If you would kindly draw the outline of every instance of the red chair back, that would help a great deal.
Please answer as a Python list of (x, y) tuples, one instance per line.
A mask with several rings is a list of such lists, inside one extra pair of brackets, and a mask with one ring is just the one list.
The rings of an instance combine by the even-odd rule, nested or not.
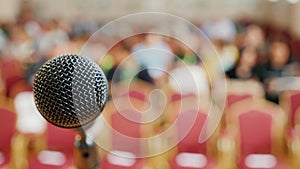
[(288, 126), (290, 130), (294, 128), (296, 124), (296, 112), (297, 110), (300, 106), (300, 91), (298, 90), (287, 90), (280, 93), (279, 102), (280, 100), (280, 106), (284, 109), (287, 114), (288, 118)]
[(66, 129), (55, 126), (51, 124), (48, 124), (47, 135), (47, 145), (49, 150), (65, 152), (66, 153), (73, 153), (74, 147), (75, 137), (77, 133), (75, 130), (70, 129)]
[(287, 168), (284, 160), (280, 155), (284, 154), (285, 148), (283, 140), (286, 133), (285, 127), (287, 118), (286, 119), (286, 115), (279, 106), (264, 99), (246, 99), (235, 104), (230, 107), (228, 111), (228, 134), (232, 136), (236, 140), (237, 144), (237, 148), (239, 156), (239, 168), (247, 169), (252, 168), (272, 168), (272, 169), (284, 167), (282, 168)]
[(254, 110), (244, 113), (239, 116), (240, 137), (241, 145), (241, 150), (243, 154), (260, 154), (271, 153), (271, 136), (272, 130), (271, 132), (272, 124), (272, 116), (269, 114), (255, 110)]
[[(112, 148), (115, 150), (126, 151), (131, 152), (137, 155), (140, 154), (140, 142), (137, 138), (141, 138), (141, 120), (142, 114), (138, 112), (136, 112), (132, 110), (125, 110), (121, 112), (123, 113), (117, 112), (113, 113), (111, 117), (111, 123), (113, 131), (112, 132)], [(131, 117), (134, 119), (129, 119), (125, 117)]]
[(0, 109), (0, 147), (0, 152), (7, 153), (11, 152), (10, 151), (11, 145), (11, 140), (15, 132), (16, 116), (16, 114), (15, 113), (5, 109), (1, 108)]
[(6, 89), (6, 95), (8, 96), (10, 95), (10, 91), (13, 85), (18, 82), (22, 80), (24, 80), (24, 71), (22, 68), (21, 63), (17, 60), (6, 60), (1, 63), (0, 68), (1, 75), (3, 79)]
[(178, 127), (178, 138), (183, 140), (179, 141), (178, 147), (178, 151), (181, 152), (201, 153), (206, 154), (206, 145), (205, 143), (201, 144), (199, 142), (199, 138), (203, 128), (205, 120), (207, 119), (207, 114), (204, 113), (196, 110), (191, 110), (189, 111), (181, 112), (178, 117), (177, 125)]
[(171, 98), (170, 102), (173, 103), (171, 102), (175, 102), (185, 98), (193, 97), (197, 97), (195, 94), (191, 93), (186, 94), (174, 93), (171, 97)]
[(231, 94), (227, 95), (227, 105), (228, 107), (237, 102), (248, 98), (252, 98), (252, 95), (248, 94), (240, 94), (242, 95), (238, 94)]
[(292, 95), (290, 99), (291, 99), (291, 110), (290, 119), (293, 127), (295, 124), (295, 113), (298, 108), (299, 108), (300, 104), (300, 92), (298, 93), (297, 93), (293, 95)]
[(132, 98), (142, 101), (146, 101), (146, 97), (144, 93), (134, 90), (130, 90), (130, 91), (123, 94), (122, 93), (122, 97), (129, 96), (127, 97)]
[(58, 127), (55, 126), (51, 124), (48, 124), (47, 129), (46, 137), (47, 145), (47, 149), (43, 151), (42, 151), (36, 156), (32, 156), (29, 161), (28, 164), (28, 169), (35, 169), (39, 168), (46, 169), (66, 169), (71, 168), (72, 165), (74, 165), (73, 155), (75, 139), (76, 131), (71, 129), (65, 129)]

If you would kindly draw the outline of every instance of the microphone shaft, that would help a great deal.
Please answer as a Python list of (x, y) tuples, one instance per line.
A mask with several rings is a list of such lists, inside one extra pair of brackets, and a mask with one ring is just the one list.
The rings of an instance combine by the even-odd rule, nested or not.
[(75, 142), (75, 149), (74, 153), (75, 159), (75, 164), (78, 169), (98, 169), (99, 167), (99, 162), (97, 149), (93, 141), (88, 138), (85, 133), (81, 131), (76, 137)]

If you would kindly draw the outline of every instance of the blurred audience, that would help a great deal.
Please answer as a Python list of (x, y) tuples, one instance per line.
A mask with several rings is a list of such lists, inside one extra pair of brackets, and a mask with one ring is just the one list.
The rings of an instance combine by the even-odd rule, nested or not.
[(234, 40), (236, 35), (236, 28), (234, 22), (228, 18), (222, 17), (216, 17), (215, 19), (206, 21), (203, 24), (202, 28), (203, 30), (207, 35), (210, 39), (219, 39), (228, 42), (230, 42)]
[[(217, 52), (219, 53), (223, 69), (229, 79), (255, 80), (262, 83), (266, 92), (266, 98), (274, 102), (278, 102), (278, 92), (276, 92), (276, 83), (271, 81), (276, 78), (287, 76), (294, 76), (299, 74), (299, 65), (297, 61), (298, 56), (293, 54), (297, 46), (290, 44), (296, 40), (285, 31), (272, 30), (272, 26), (268, 25), (260, 25), (249, 22), (234, 22), (228, 18), (219, 17), (203, 22), (202, 24), (196, 23), (212, 41)], [(1, 77), (0, 86), (1, 92), (7, 96), (11, 96), (10, 91), (14, 88), (14, 84), (21, 82), (27, 86), (26, 89), (32, 87), (33, 78), (35, 73), (44, 62), (49, 59), (63, 53), (78, 53), (86, 41), (97, 29), (100, 24), (79, 16), (76, 20), (70, 22), (59, 18), (55, 18), (51, 20), (40, 20), (34, 14), (29, 5), (25, 3), (22, 8), (17, 21), (9, 23), (0, 23), (0, 51)], [(110, 82), (115, 75), (115, 82), (120, 82), (129, 78), (132, 72), (140, 72), (134, 76), (153, 85), (163, 84), (168, 78), (166, 72), (173, 72), (180, 71), (180, 67), (183, 63), (190, 66), (202, 65), (202, 61), (190, 47), (175, 39), (152, 34), (141, 34), (123, 40), (113, 47), (100, 62), (101, 57), (96, 54), (92, 56), (94, 61), (98, 61), (105, 72)], [(101, 55), (109, 46), (110, 41), (101, 43), (96, 42), (97, 46), (90, 45), (91, 52), (100, 51)], [(193, 34), (188, 34), (188, 28), (185, 33), (186, 40), (191, 42), (195, 41)], [(203, 79), (209, 83), (208, 75), (203, 76), (205, 71), (202, 71), (201, 75), (196, 75), (196, 79)], [(206, 69), (205, 63), (201, 69)], [(172, 71), (175, 67), (177, 70)]]
[(278, 92), (280, 92), (275, 89), (279, 87), (280, 86), (276, 86), (273, 82), (274, 79), (286, 76), (290, 76), (291, 74), (288, 70), (289, 64), (291, 61), (291, 53), (288, 44), (283, 41), (278, 40), (271, 42), (270, 47), (268, 53), (269, 60), (266, 64), (262, 66), (262, 71), (260, 74), (260, 78), (262, 82), (263, 82), (265, 86), (266, 94), (267, 99), (268, 99), (274, 102), (278, 103)]
[(258, 57), (258, 50), (252, 47), (247, 47), (243, 49), (242, 49), (240, 53), (240, 57), (236, 65), (235, 65), (229, 70), (226, 73), (229, 78), (236, 79), (246, 79), (257, 78), (257, 75), (255, 71), (257, 63)]
[(144, 37), (144, 41), (133, 46), (132, 50), (132, 54), (141, 67), (141, 70), (145, 69), (149, 75), (152, 80), (149, 80), (158, 83), (158, 80), (168, 72), (169, 68), (174, 57), (171, 50), (170, 46), (164, 41), (162, 35), (148, 34)]

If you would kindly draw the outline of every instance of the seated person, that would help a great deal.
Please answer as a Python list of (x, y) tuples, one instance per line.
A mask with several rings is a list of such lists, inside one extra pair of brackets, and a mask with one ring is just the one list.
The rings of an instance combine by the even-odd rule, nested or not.
[(255, 48), (249, 47), (248, 47), (241, 50), (241, 55), (236, 66), (235, 66), (226, 72), (226, 74), (229, 78), (234, 79), (249, 79), (256, 78), (257, 75), (256, 74), (258, 70), (257, 62), (258, 58), (258, 52)]
[(279, 84), (274, 83), (277, 81), (276, 79), (290, 75), (289, 69), (288, 69), (290, 61), (290, 49), (287, 43), (283, 41), (278, 40), (271, 42), (269, 50), (269, 62), (265, 65), (264, 66), (262, 72), (258, 75), (260, 76), (260, 80), (264, 83), (264, 85), (266, 92), (266, 98), (271, 101), (278, 103), (278, 89), (282, 87), (278, 86)]

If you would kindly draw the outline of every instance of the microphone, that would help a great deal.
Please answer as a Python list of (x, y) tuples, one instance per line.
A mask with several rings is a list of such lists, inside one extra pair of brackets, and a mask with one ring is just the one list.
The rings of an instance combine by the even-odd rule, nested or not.
[(35, 103), (38, 110), (45, 119), (52, 124), (64, 128), (76, 128), (80, 133), (76, 136), (75, 143), (75, 161), (78, 168), (85, 169), (97, 168), (99, 164), (97, 155), (97, 151), (92, 141), (88, 139), (82, 129), (87, 126), (100, 115), (105, 106), (108, 96), (108, 85), (107, 80), (103, 72), (99, 66), (93, 62), (76, 54), (66, 54), (57, 57), (46, 62), (35, 75), (33, 90)]

